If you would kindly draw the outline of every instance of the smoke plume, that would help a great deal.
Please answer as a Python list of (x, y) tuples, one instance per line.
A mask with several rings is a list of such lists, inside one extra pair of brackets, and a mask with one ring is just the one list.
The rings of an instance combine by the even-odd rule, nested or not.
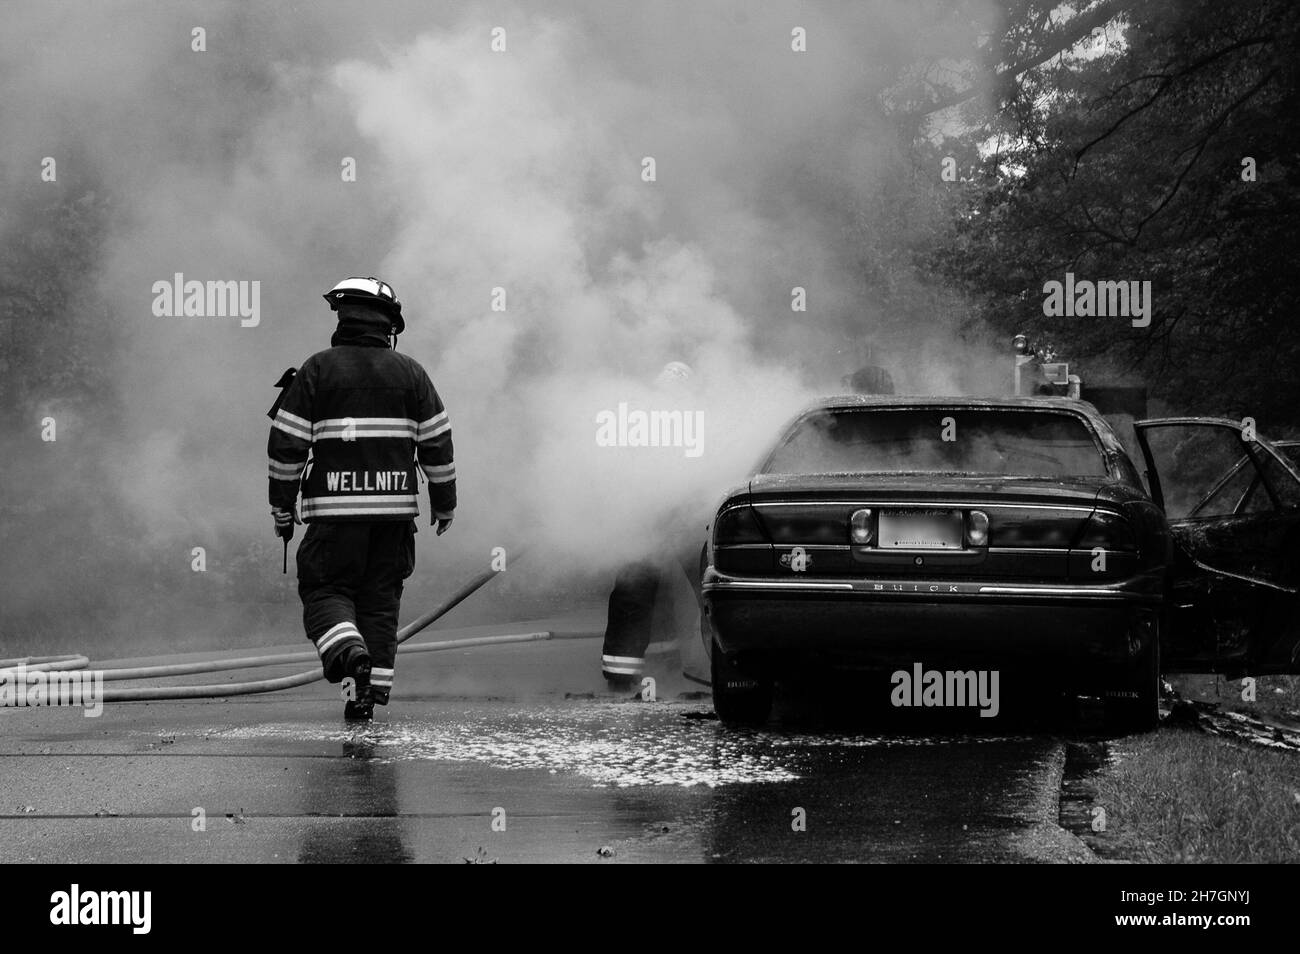
[[(888, 244), (892, 227), (870, 215), (905, 161), (876, 96), (909, 61), (946, 55), (962, 39), (929, 33), (930, 4), (711, 4), (313, 4), (288, 8), (216, 4), (40, 4), (11, 9), (0, 45), (6, 87), (0, 167), (18, 196), (107, 196), (91, 266), (77, 279), (74, 333), (102, 343), (94, 365), (107, 381), (102, 408), (67, 405), (58, 381), (35, 407), (21, 408), (2, 468), (28, 488), (41, 521), (59, 521), (58, 501), (73, 494), (140, 527), (129, 549), (190, 575), (191, 547), (206, 546), (213, 569), (273, 542), (265, 493), (266, 413), (279, 372), (327, 346), (334, 319), (319, 295), (346, 275), (377, 275), (396, 287), (409, 322), (399, 346), (428, 368), (453, 421), (461, 504), (451, 534), (420, 533), (415, 593), (447, 586), (486, 565), (493, 547), (532, 547), (533, 584), (552, 586), (567, 573), (602, 580), (680, 514), (702, 532), (720, 492), (744, 479), (756, 455), (793, 411), (814, 395), (835, 392), (867, 339), (906, 391), (971, 387), (967, 354), (951, 354), (951, 327), (933, 314), (882, 309), (862, 261), (862, 239)], [(71, 582), (42, 524), (13, 520), (2, 568), (9, 610), (46, 605)], [(152, 286), (179, 273), (194, 280), (260, 281), (260, 321), (154, 315)], [(703, 448), (600, 446), (597, 417), (620, 407), (702, 412)], [(85, 589), (124, 544), (101, 527), (78, 525)], [(56, 457), (33, 439), (32, 415), (63, 407)], [(0, 221), (0, 240), (12, 247), (34, 223), (15, 203)], [(654, 382), (666, 362), (686, 362), (693, 376), (675, 391)], [(281, 637), (293, 638), (294, 598), (286, 587)], [(37, 181), (43, 156), (58, 158), (57, 182)], [(806, 30), (807, 52), (792, 51), (793, 29)], [(807, 311), (791, 310), (795, 287), (806, 294)], [(140, 601), (169, 598), (141, 584)], [(237, 593), (224, 619), (241, 617)]]

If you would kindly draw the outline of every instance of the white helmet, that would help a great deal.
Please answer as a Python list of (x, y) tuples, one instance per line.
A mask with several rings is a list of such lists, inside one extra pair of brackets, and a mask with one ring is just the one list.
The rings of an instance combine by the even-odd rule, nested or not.
[(683, 362), (677, 361), (668, 362), (661, 370), (654, 381), (656, 387), (665, 387), (673, 385), (679, 385), (690, 379), (694, 375), (691, 367)]
[(347, 301), (357, 301), (367, 304), (380, 306), (388, 315), (392, 323), (394, 334), (400, 334), (405, 327), (401, 312), (402, 307), (391, 285), (373, 277), (364, 278), (352, 277), (339, 282), (323, 296), (333, 310), (337, 310), (338, 305)]

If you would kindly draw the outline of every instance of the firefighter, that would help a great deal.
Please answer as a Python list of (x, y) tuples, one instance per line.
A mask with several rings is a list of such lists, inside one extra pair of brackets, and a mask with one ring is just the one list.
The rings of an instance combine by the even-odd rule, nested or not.
[(857, 394), (891, 395), (895, 393), (895, 387), (890, 371), (875, 362), (874, 348), (868, 344), (857, 346), (856, 355), (858, 366), (856, 370), (842, 377), (841, 385), (846, 391)]
[(677, 572), (685, 574), (699, 606), (701, 595), (701, 534), (678, 515), (671, 521), (673, 528), (666, 538), (659, 553), (630, 563), (620, 569), (609, 597), (607, 623), (602, 650), (602, 673), (610, 690), (621, 691), (637, 683), (645, 672), (646, 652), (652, 641), (654, 612), (661, 599), (666, 599)]
[[(329, 348), (309, 357), (295, 375), (287, 371), (274, 409), (268, 445), (270, 500), (276, 533), (288, 542), (298, 522), (308, 525), (295, 559), (306, 634), (317, 650), (328, 682), (353, 681), (345, 690), (345, 720), (369, 722), (375, 704), (387, 705), (393, 683), (398, 615), (403, 583), (414, 569), (419, 472), (427, 479), (433, 523), (439, 536), (451, 526), (456, 503), (452, 438), (446, 410), (427, 374), (417, 361), (396, 351), (396, 338), (405, 328), (400, 303), (390, 285), (374, 278), (346, 278), (323, 296), (339, 319)], [(301, 516), (296, 508), (301, 484)]]
[[(663, 522), (660, 538), (641, 559), (632, 561), (620, 569), (609, 597), (607, 623), (602, 650), (602, 673), (610, 690), (622, 690), (639, 681), (645, 670), (647, 647), (651, 644), (654, 610), (660, 599), (666, 599), (676, 574), (682, 571), (690, 583), (698, 606), (701, 596), (701, 535), (691, 513), (677, 507)], [(693, 373), (689, 365), (675, 361), (666, 364), (654, 382), (657, 390), (681, 394)]]

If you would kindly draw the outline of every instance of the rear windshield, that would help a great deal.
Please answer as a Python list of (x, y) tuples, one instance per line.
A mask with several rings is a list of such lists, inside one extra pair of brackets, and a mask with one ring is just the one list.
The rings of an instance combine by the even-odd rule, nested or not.
[(919, 409), (849, 408), (818, 411), (801, 419), (769, 458), (762, 472), (772, 474), (837, 473), (846, 472), (935, 473), (1049, 477), (1107, 476), (1107, 465), (1089, 427), (1078, 417), (1060, 413), (1004, 409)]

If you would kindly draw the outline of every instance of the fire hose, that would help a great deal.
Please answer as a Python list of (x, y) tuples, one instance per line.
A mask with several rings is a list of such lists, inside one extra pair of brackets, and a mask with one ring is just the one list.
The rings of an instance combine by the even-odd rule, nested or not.
[[(292, 675), (237, 683), (106, 689), (101, 696), (104, 702), (214, 698), (272, 692), (310, 684), (324, 678), (316, 651), (304, 651), (198, 662), (101, 670), (104, 681), (132, 680), (229, 671), (304, 662), (317, 663), (311, 669)], [(436, 607), (399, 629), (397, 636), (399, 653), (437, 652), (462, 648), (538, 641), (573, 637), (556, 635), (548, 631), (461, 638), (417, 645), (401, 645), (440, 618), (491, 580), (500, 572), (493, 569), (484, 572), (467, 583)], [(88, 669), (90, 659), (81, 653), (55, 656), (35, 656), (0, 660), (0, 675), (21, 665), (28, 671), (65, 671)]]

